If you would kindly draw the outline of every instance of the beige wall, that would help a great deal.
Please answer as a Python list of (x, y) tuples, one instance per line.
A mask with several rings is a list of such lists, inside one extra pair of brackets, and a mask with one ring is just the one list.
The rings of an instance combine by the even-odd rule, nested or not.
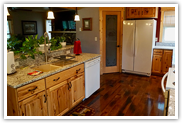
[[(81, 44), (82, 52), (89, 53), (93, 53), (100, 54), (100, 44), (99, 27), (99, 8), (97, 7), (86, 7), (88, 8), (83, 8), (78, 11), (78, 13), (80, 17), (80, 21), (78, 22), (76, 22), (76, 38), (79, 38), (81, 42)], [(79, 28), (82, 28), (82, 18), (92, 18), (92, 31), (79, 31)], [(97, 41), (95, 41), (95, 37), (97, 37)]]

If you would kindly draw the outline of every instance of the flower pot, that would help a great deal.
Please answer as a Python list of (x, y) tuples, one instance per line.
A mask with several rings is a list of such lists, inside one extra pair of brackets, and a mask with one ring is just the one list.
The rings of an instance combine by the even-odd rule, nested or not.
[(61, 42), (59, 43), (63, 46), (61, 47), (64, 47), (66, 46), (66, 42)]
[[(41, 51), (44, 52), (44, 44), (40, 44), (38, 48), (40, 52)], [(50, 43), (48, 48), (48, 44), (46, 44), (46, 49), (48, 50), (50, 48), (51, 44)]]

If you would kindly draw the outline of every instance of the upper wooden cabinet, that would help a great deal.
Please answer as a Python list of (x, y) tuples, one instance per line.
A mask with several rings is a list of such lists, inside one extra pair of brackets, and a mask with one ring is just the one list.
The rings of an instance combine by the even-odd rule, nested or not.
[(126, 12), (127, 12), (126, 17), (127, 19), (134, 18), (157, 18), (158, 7), (127, 7)]

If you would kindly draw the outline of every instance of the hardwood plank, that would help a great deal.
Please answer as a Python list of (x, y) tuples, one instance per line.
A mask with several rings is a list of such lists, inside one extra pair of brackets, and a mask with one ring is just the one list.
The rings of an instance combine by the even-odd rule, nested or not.
[(90, 107), (96, 110), (94, 116), (163, 116), (164, 104), (164, 97), (161, 88), (161, 81), (162, 77), (160, 76), (151, 76), (149, 77), (131, 74), (117, 73), (113, 73), (109, 74), (105, 74), (101, 75), (100, 82), (100, 89), (98, 90), (86, 100), (79, 103)]

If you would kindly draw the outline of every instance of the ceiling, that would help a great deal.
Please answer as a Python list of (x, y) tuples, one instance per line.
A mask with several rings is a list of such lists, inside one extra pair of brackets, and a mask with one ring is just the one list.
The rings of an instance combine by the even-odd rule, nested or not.
[[(41, 12), (46, 12), (50, 10), (50, 9), (54, 12), (58, 12), (71, 11), (75, 11), (76, 9), (76, 7), (8, 7), (9, 11), (26, 11)], [(77, 10), (84, 8), (82, 7), (77, 7)]]

